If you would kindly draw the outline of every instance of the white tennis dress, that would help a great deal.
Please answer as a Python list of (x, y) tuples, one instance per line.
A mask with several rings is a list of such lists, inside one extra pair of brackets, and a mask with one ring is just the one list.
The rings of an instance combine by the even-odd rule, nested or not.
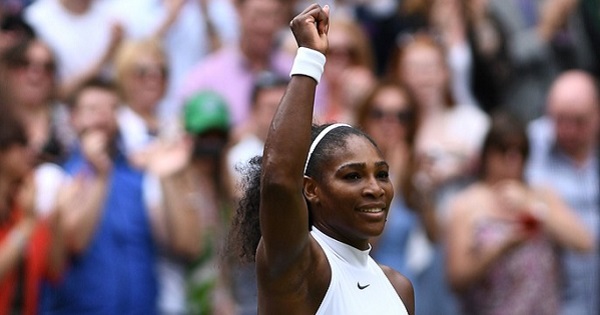
[(408, 314), (406, 307), (379, 265), (369, 256), (370, 249), (362, 251), (329, 237), (313, 226), (311, 234), (324, 250), (331, 268), (331, 281), (328, 289), (316, 315), (357, 315)]

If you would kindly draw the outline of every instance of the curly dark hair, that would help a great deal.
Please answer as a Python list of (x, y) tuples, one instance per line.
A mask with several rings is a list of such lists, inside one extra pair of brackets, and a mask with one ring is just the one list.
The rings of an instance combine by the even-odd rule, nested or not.
[[(249, 263), (254, 262), (256, 250), (261, 237), (259, 214), (262, 164), (262, 156), (256, 156), (250, 160), (246, 166), (241, 169), (243, 175), (241, 186), (244, 193), (234, 215), (229, 232), (228, 242), (229, 254), (238, 258), (241, 263)], [(346, 139), (353, 134), (366, 138), (376, 147), (375, 143), (369, 136), (359, 129), (347, 126), (343, 126), (331, 130), (318, 144), (312, 154), (305, 175), (318, 181), (322, 180), (321, 174), (324, 162), (332, 157), (338, 149), (346, 146)], [(329, 124), (312, 126), (311, 135), (312, 142)], [(312, 222), (309, 204), (309, 220), (307, 228), (309, 230)]]

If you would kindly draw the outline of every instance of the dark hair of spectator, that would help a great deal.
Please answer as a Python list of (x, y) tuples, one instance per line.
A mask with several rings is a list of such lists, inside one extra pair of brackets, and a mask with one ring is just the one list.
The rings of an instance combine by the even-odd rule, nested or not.
[[(56, 75), (56, 69), (57, 67), (54, 55), (48, 46), (40, 40), (34, 37), (30, 38), (24, 38), (0, 54), (0, 61), (1, 69), (11, 70), (23, 67), (26, 67), (31, 63), (27, 56), (28, 51), (34, 43), (42, 43), (50, 52), (52, 57), (52, 61), (46, 65), (47, 69), (52, 75)], [(53, 99), (55, 96), (53, 92), (49, 99)], [(1, 85), (6, 85), (4, 81)], [(56, 85), (56, 80), (54, 80), (54, 81)]]
[(18, 14), (9, 14), (9, 15), (2, 17), (2, 21), (0, 23), (0, 31), (5, 32), (12, 32), (18, 37), (26, 39), (32, 39), (36, 37), (34, 29), (23, 19), (22, 15)]
[(480, 178), (485, 177), (486, 163), (487, 158), (490, 153), (499, 151), (504, 152), (515, 149), (522, 155), (523, 161), (527, 160), (530, 151), (529, 142), (525, 126), (518, 118), (513, 115), (506, 112), (499, 111), (493, 113), (491, 117), (491, 124), (484, 140), (481, 152), (479, 175)]
[(97, 77), (95, 77), (83, 82), (77, 86), (74, 90), (67, 98), (66, 104), (68, 105), (70, 109), (74, 109), (82, 93), (83, 92), (89, 89), (97, 89), (114, 92), (116, 94), (118, 94), (118, 89), (116, 85), (113, 81)]

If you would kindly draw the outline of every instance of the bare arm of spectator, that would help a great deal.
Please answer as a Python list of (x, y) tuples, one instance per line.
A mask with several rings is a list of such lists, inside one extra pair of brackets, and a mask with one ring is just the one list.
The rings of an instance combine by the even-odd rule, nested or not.
[(167, 9), (167, 14), (163, 21), (159, 25), (153, 35), (154, 37), (162, 39), (176, 20), (185, 4), (187, 0), (164, 0), (164, 4)]
[(513, 181), (505, 181), (497, 184), (495, 191), (502, 201), (506, 208), (520, 215), (525, 214), (533, 218), (539, 222), (545, 233), (560, 246), (580, 251), (589, 251), (593, 249), (593, 238), (590, 232), (569, 207), (558, 197), (556, 193), (548, 189), (535, 189), (527, 188), (524, 184)]
[(574, 211), (567, 206), (555, 192), (548, 190), (543, 190), (538, 192), (539, 196), (531, 202), (530, 207), (541, 219), (547, 232), (560, 246), (583, 252), (588, 252), (594, 249), (594, 244), (593, 236), (589, 230), (577, 216)]
[(191, 138), (182, 138), (172, 143), (158, 143), (152, 151), (148, 167), (148, 171), (159, 178), (163, 199), (161, 203), (153, 206), (158, 207), (152, 214), (161, 218), (152, 218), (153, 226), (160, 243), (165, 245), (176, 254), (186, 258), (194, 259), (200, 253), (201, 245), (202, 226), (198, 208), (204, 205), (193, 195), (197, 194), (194, 174), (190, 164), (192, 145)]
[[(508, 52), (512, 60), (516, 66), (524, 66), (540, 60), (546, 59), (551, 52), (548, 45), (551, 40), (559, 29), (563, 26), (574, 11), (577, 6), (572, 4), (577, 0), (547, 0), (539, 11), (539, 17), (538, 24), (529, 28), (521, 28), (515, 25), (510, 25), (515, 16), (509, 16), (516, 12), (506, 12), (497, 16), (498, 19), (507, 37)], [(492, 11), (499, 12), (504, 11), (501, 7), (506, 5), (505, 1), (494, 1), (496, 7)]]
[(30, 178), (24, 183), (18, 198), (19, 203), (24, 213), (24, 218), (12, 228), (8, 234), (0, 244), (0, 281), (10, 271), (17, 266), (21, 258), (25, 252), (25, 249), (34, 230), (36, 222), (36, 218), (33, 209), (33, 192), (34, 188)]
[(547, 0), (544, 4), (540, 11), (540, 20), (537, 26), (537, 31), (542, 40), (546, 41), (546, 42), (551, 40), (559, 30), (565, 26), (569, 18), (577, 8), (578, 0)]
[(204, 22), (210, 42), (210, 51), (214, 51), (221, 47), (222, 43), (219, 35), (214, 24), (211, 19), (209, 9), (210, 11), (209, 4), (210, 0), (197, 0), (199, 1)]
[(480, 214), (481, 208), (491, 206), (489, 200), (480, 189), (470, 189), (457, 196), (450, 208), (450, 217), (446, 234), (447, 244), (447, 261), (446, 270), (449, 282), (452, 288), (458, 292), (464, 291), (472, 284), (478, 281), (487, 271), (494, 262), (524, 241), (527, 237), (526, 231), (516, 225), (513, 232), (507, 233), (508, 235), (491, 246), (478, 246), (474, 237), (474, 231), (479, 218), (487, 214)]
[(108, 152), (106, 135), (100, 131), (89, 131), (82, 136), (82, 150), (87, 160), (91, 165), (95, 173), (94, 175), (90, 176), (79, 174), (70, 182), (65, 184), (60, 193), (69, 196), (68, 200), (64, 200), (61, 206), (58, 210), (63, 219), (62, 224), (65, 234), (65, 239), (68, 249), (75, 253), (80, 253), (86, 249), (95, 231), (97, 225), (102, 215), (102, 211), (108, 188), (109, 178), (112, 168), (112, 164)]

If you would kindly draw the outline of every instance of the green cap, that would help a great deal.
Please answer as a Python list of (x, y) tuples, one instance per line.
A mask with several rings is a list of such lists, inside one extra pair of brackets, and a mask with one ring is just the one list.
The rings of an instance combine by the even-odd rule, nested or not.
[(224, 99), (217, 93), (210, 91), (203, 91), (194, 95), (187, 100), (184, 105), (184, 119), (185, 129), (189, 132), (195, 134), (199, 134), (211, 129), (224, 130), (224, 131), (229, 129), (229, 113), (227, 105)]

